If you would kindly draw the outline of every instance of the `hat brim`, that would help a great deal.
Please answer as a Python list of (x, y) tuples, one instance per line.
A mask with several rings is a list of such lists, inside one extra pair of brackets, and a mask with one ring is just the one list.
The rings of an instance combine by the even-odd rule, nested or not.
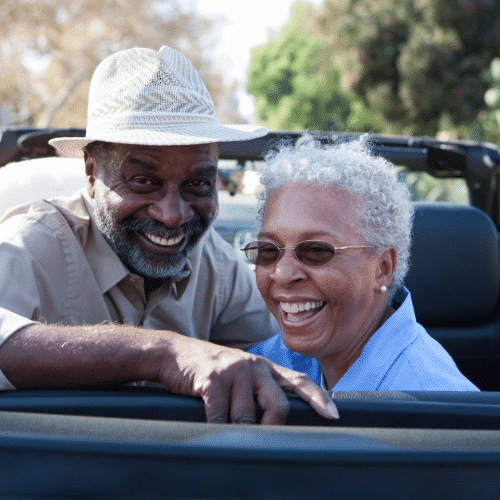
[(95, 141), (101, 141), (114, 143), (159, 146), (173, 146), (202, 144), (250, 140), (268, 135), (268, 129), (254, 125), (220, 125), (201, 123), (182, 124), (170, 125), (163, 130), (145, 129), (133, 129), (110, 131), (97, 137), (63, 137), (51, 139), (48, 143), (57, 149), (59, 154), (64, 157), (83, 158), (83, 148), (88, 144)]

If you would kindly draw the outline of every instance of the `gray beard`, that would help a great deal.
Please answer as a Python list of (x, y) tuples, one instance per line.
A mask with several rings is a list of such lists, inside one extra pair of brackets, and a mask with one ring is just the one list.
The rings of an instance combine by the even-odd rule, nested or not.
[[(98, 228), (110, 246), (130, 271), (144, 277), (165, 279), (179, 274), (185, 267), (188, 257), (201, 237), (208, 228), (208, 224), (197, 214), (191, 221), (183, 224), (173, 231), (159, 222), (152, 220), (125, 219), (122, 223), (118, 222), (107, 206), (94, 206), (96, 222)], [(135, 243), (123, 239), (123, 231), (128, 232), (138, 231), (143, 234), (153, 234), (166, 238), (172, 238), (183, 235), (187, 241), (183, 249), (174, 254), (157, 254), (141, 247)], [(157, 261), (156, 265), (145, 259)]]

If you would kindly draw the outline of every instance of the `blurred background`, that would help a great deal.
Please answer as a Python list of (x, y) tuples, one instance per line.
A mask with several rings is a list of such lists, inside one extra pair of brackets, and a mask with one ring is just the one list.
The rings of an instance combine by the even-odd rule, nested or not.
[[(316, 130), (428, 136), (445, 140), (468, 139), (500, 144), (500, 0), (254, 0), (244, 3), (225, 0), (20, 0), (0, 0), (0, 126), (85, 127), (88, 89), (91, 76), (98, 63), (112, 52), (134, 46), (159, 47), (167, 44), (184, 53), (199, 70), (213, 98), (219, 119), (227, 123), (260, 123), (273, 130)], [(461, 188), (452, 181), (438, 181), (421, 174), (410, 174), (407, 181), (418, 198), (465, 202)]]

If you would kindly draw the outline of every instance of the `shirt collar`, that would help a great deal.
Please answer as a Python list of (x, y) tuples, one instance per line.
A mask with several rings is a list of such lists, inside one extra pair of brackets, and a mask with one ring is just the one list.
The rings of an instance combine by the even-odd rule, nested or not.
[(189, 262), (189, 258), (184, 269), (171, 279), (172, 285), (172, 292), (178, 300), (182, 295), (186, 289), (189, 282), (189, 279), (191, 275), (192, 269), (190, 261)]

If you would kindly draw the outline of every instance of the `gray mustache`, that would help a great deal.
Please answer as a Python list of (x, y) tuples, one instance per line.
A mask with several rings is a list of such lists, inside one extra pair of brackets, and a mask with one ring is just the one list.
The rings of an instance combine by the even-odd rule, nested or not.
[(189, 239), (193, 234), (197, 234), (204, 231), (209, 226), (199, 215), (195, 215), (191, 220), (185, 223), (181, 224), (178, 228), (170, 229), (164, 225), (157, 221), (151, 220), (138, 220), (140, 219), (127, 220), (122, 223), (123, 229), (127, 231), (135, 231), (143, 233), (152, 234), (164, 238), (175, 238), (181, 236)]

